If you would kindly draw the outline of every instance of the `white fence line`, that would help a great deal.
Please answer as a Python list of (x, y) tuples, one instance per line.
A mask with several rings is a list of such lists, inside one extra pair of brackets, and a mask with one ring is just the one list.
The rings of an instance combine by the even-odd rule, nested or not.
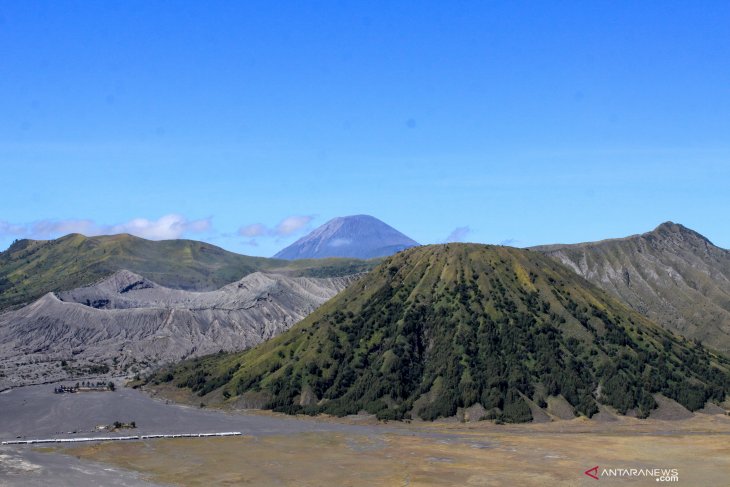
[(170, 434), (156, 434), (109, 437), (96, 437), (74, 438), (58, 438), (46, 439), (24, 440), (16, 440), (2, 441), (0, 445), (42, 444), (47, 443), (71, 443), (101, 441), (118, 441), (139, 440), (165, 438), (189, 438), (212, 437), (242, 436), (242, 432), (222, 432), (218, 433), (200, 433)]

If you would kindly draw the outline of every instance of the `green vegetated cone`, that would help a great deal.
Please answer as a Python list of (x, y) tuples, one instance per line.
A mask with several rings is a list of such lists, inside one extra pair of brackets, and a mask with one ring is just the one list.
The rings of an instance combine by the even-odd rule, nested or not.
[(623, 414), (633, 409), (643, 418), (656, 406), (653, 394), (661, 392), (694, 412), (710, 400), (721, 402), (730, 386), (727, 360), (675, 335), (630, 310), (559, 263), (539, 253), (514, 248), (469, 244), (447, 244), (412, 248), (391, 257), (284, 334), (244, 353), (211, 356), (178, 365), (151, 379), (190, 388), (198, 394), (293, 413), (348, 415), (364, 410), (388, 420), (416, 416), (428, 420), (455, 415), (458, 408), (480, 404), (490, 418), (506, 422), (522, 422), (532, 420), (530, 402), (544, 406), (550, 397), (562, 396), (579, 415), (593, 416), (602, 402)]

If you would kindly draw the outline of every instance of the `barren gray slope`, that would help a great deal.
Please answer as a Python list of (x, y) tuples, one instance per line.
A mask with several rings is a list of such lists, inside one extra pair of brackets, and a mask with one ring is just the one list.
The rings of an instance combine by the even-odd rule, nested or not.
[(97, 308), (110, 309), (153, 308), (194, 309), (212, 309), (233, 310), (254, 308), (256, 304), (274, 297), (286, 298), (285, 304), (308, 307), (312, 302), (322, 302), (333, 296), (332, 289), (341, 290), (351, 278), (328, 278), (322, 279), (285, 277), (281, 275), (255, 272), (238, 281), (214, 291), (200, 292), (166, 288), (130, 271), (122, 270), (95, 285), (58, 293), (59, 300), (68, 302), (74, 302)]
[(355, 215), (351, 216), (334, 218), (276, 254), (274, 258), (293, 260), (298, 259), (337, 257), (347, 257), (365, 259), (388, 256), (404, 249), (420, 245), (418, 243), (382, 221), (369, 215)]
[[(314, 278), (296, 278), (256, 272), (218, 290), (210, 292), (191, 292), (165, 288), (128, 271), (120, 271), (95, 285), (55, 295), (50, 293), (26, 307), (0, 315), (0, 363), (4, 377), (0, 377), (0, 387), (85, 375), (84, 370), (94, 365), (107, 364), (113, 373), (134, 372), (150, 365), (220, 351), (242, 350), (285, 331), (345, 287), (354, 277), (318, 279)], [(63, 360), (68, 364), (65, 368), (60, 365)]]
[(730, 353), (730, 252), (714, 245), (702, 235), (675, 223), (667, 222), (650, 232), (625, 238), (569, 245), (551, 245), (532, 248), (560, 261), (588, 280), (616, 296), (633, 308), (665, 327), (688, 338), (698, 339), (706, 345), (726, 353)]

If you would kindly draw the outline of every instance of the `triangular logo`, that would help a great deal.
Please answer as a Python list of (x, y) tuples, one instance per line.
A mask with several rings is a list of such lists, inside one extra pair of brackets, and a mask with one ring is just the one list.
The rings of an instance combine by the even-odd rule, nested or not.
[(586, 475), (594, 479), (599, 480), (598, 474), (599, 466), (596, 466), (589, 469), (584, 472), (585, 474)]

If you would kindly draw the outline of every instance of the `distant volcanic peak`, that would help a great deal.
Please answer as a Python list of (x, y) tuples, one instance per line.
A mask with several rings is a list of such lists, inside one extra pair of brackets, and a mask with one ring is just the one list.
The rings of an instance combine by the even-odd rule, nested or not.
[(420, 245), (417, 242), (374, 217), (367, 215), (353, 215), (332, 219), (278, 253), (273, 257), (292, 260), (296, 259), (338, 257), (362, 258), (364, 259), (387, 256), (407, 248)]
[(344, 244), (350, 243), (358, 238), (369, 238), (376, 236), (382, 239), (390, 239), (415, 246), (419, 244), (387, 224), (376, 218), (368, 215), (351, 215), (353, 216), (340, 217), (334, 218), (312, 232), (310, 235), (329, 238), (336, 245), (338, 241), (340, 246)]

